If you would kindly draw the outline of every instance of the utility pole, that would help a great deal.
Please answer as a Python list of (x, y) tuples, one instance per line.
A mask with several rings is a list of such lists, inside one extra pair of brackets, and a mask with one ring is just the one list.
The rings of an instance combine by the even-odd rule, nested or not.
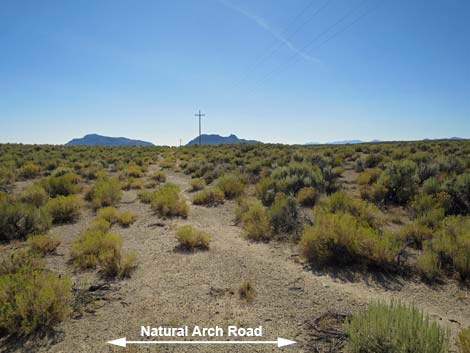
[(202, 144), (201, 139), (201, 117), (205, 116), (205, 114), (202, 114), (200, 109), (199, 111), (195, 116), (199, 117), (199, 145), (201, 145)]

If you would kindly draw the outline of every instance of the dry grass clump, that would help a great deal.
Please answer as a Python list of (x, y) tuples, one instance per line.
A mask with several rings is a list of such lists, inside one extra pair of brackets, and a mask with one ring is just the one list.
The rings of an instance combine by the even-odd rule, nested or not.
[(300, 189), (297, 194), (297, 200), (299, 204), (305, 207), (313, 207), (315, 204), (317, 200), (318, 196), (316, 191), (313, 187), (309, 186), (310, 187), (305, 187)]
[(199, 178), (194, 178), (190, 180), (191, 191), (197, 191), (201, 190), (205, 187), (205, 183), (203, 179)]
[(149, 190), (144, 190), (138, 193), (138, 197), (141, 202), (146, 204), (150, 204), (153, 196), (154, 192), (153, 192)]
[(43, 255), (43, 256), (47, 254), (54, 253), (60, 244), (60, 240), (56, 237), (48, 235), (33, 235), (28, 238), (28, 244), (31, 250), (36, 253)]
[(113, 207), (107, 207), (97, 210), (97, 219), (102, 219), (106, 221), (111, 225), (118, 223), (120, 226), (127, 227), (134, 223), (136, 218), (135, 214), (129, 211), (120, 211)]
[(457, 339), (457, 343), (461, 353), (470, 353), (470, 326), (466, 328), (461, 330), (459, 334)]
[(254, 299), (256, 295), (256, 291), (253, 285), (250, 281), (245, 281), (243, 282), (242, 282), (239, 288), (239, 293), (240, 299), (250, 302)]
[(185, 200), (180, 195), (180, 189), (175, 184), (167, 183), (158, 189), (153, 195), (151, 203), (151, 208), (161, 216), (164, 217), (173, 217), (178, 216), (186, 218), (188, 214), (189, 208)]
[(71, 281), (66, 275), (58, 276), (45, 270), (42, 264), (32, 253), (17, 251), (0, 261), (0, 331), (16, 335), (26, 335), (36, 332), (45, 332), (66, 318), (71, 313)]
[(163, 171), (159, 170), (160, 171), (155, 171), (150, 177), (150, 179), (159, 183), (163, 183), (166, 182), (167, 178), (167, 174)]
[(196, 194), (192, 197), (192, 200), (193, 204), (198, 205), (212, 206), (216, 206), (224, 203), (224, 192), (217, 187), (210, 187)]
[(68, 223), (73, 222), (79, 219), (81, 214), (81, 211), (83, 207), (83, 201), (75, 195), (70, 195), (68, 196), (58, 196), (49, 200), (46, 205), (48, 211), (52, 217), (54, 223)]
[(21, 178), (26, 179), (31, 179), (36, 177), (40, 175), (41, 170), (40, 166), (35, 163), (31, 161), (27, 161), (22, 165), (18, 171), (18, 174)]
[(408, 306), (399, 302), (393, 302), (386, 304), (381, 302), (370, 304), (366, 311), (354, 314), (349, 321), (345, 323), (345, 327), (348, 337), (346, 343), (346, 350), (350, 353), (362, 353), (366, 352), (383, 353), (405, 352), (422, 353), (447, 353), (449, 348), (449, 332), (442, 328), (435, 322), (433, 322), (419, 310), (413, 306)]
[(104, 277), (110, 278), (119, 277), (128, 277), (132, 270), (136, 268), (136, 256), (127, 254), (122, 251), (122, 238), (119, 234), (112, 232), (108, 232), (92, 228), (83, 233), (73, 242), (71, 254), (73, 263), (76, 267), (81, 269), (98, 268)]
[(185, 250), (204, 249), (208, 249), (211, 237), (205, 232), (194, 229), (191, 225), (187, 225), (179, 227), (176, 231), (176, 238), (179, 244), (180, 248)]

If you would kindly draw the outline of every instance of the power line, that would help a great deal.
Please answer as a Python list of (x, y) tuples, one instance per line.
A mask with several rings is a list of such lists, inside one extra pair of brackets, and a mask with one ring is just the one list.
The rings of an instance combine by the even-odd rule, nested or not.
[[(242, 77), (233, 87), (235, 87), (242, 83), (244, 80), (252, 72), (264, 62), (271, 58), (282, 46), (286, 44), (286, 41), (290, 41), (293, 37), (296, 34), (307, 24), (310, 22), (326, 8), (333, 0), (328, 0), (319, 8), (305, 21), (304, 21), (291, 32), (285, 39), (285, 41), (278, 39), (274, 39), (265, 51), (265, 54), (260, 56), (253, 64), (248, 67), (246, 73)], [(312, 0), (286, 25), (284, 29), (281, 33), (283, 35), (289, 33), (289, 27), (302, 17), (304, 13), (308, 11), (314, 4), (314, 0)]]
[[(362, 6), (367, 0), (363, 0), (358, 6), (350, 10), (337, 21), (332, 25), (315, 37), (304, 46), (301, 50), (303, 51), (307, 51), (311, 49), (310, 47), (319, 39), (325, 36), (336, 27), (345, 21), (355, 12), (362, 7)], [(339, 35), (345, 32), (355, 24), (372, 12), (376, 10), (380, 6), (381, 2), (379, 1), (378, 5), (369, 9), (365, 11), (356, 18), (351, 22), (328, 37), (323, 41), (319, 43), (320, 44), (314, 48), (317, 49), (326, 44)], [(289, 57), (283, 62), (271, 71), (260, 80), (255, 83), (255, 86), (258, 86), (270, 79), (274, 75), (285, 70), (292, 63), (299, 60), (298, 55), (299, 54), (295, 53)]]

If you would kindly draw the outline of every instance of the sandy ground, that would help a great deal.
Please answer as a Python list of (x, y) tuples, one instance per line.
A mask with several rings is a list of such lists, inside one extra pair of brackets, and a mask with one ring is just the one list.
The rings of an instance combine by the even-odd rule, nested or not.
[[(233, 206), (230, 201), (214, 209), (191, 205), (188, 219), (164, 220), (153, 214), (149, 206), (138, 202), (136, 191), (127, 191), (119, 207), (123, 210), (130, 210), (138, 216), (137, 221), (128, 228), (114, 227), (124, 237), (124, 248), (138, 253), (139, 266), (130, 279), (113, 282), (107, 287), (93, 292), (98, 300), (87, 306), (82, 315), (77, 315), (58, 326), (56, 338), (43, 340), (18, 343), (18, 347), (0, 350), (11, 352), (100, 353), (113, 352), (271, 352), (279, 350), (274, 345), (202, 346), (134, 346), (124, 349), (105, 344), (109, 340), (125, 337), (129, 340), (140, 340), (140, 325), (161, 326), (220, 326), (237, 325), (245, 327), (263, 326), (265, 336), (253, 339), (272, 340), (281, 337), (298, 341), (296, 345), (280, 349), (292, 352), (315, 352), (312, 345), (312, 333), (307, 322), (328, 311), (347, 312), (362, 309), (369, 301), (396, 298), (419, 306), (442, 324), (450, 328), (453, 335), (461, 328), (470, 325), (470, 295), (451, 280), (446, 284), (430, 287), (420, 282), (398, 278), (370, 276), (366, 278), (345, 272), (339, 274), (330, 272), (318, 273), (310, 270), (301, 260), (295, 246), (284, 243), (252, 243), (243, 238), (242, 230), (233, 224)], [(96, 273), (74, 273), (68, 262), (72, 240), (88, 225), (93, 216), (91, 211), (83, 215), (79, 222), (54, 228), (50, 233), (60, 235), (62, 242), (56, 255), (48, 257), (48, 267), (59, 273), (69, 273), (78, 287), (86, 289), (100, 281)], [(186, 253), (177, 251), (174, 229), (182, 224), (190, 224), (209, 233), (213, 238), (209, 250)], [(252, 303), (241, 300), (238, 293), (240, 284), (247, 280), (255, 287), (256, 294)], [(169, 181), (176, 183), (184, 190), (184, 195), (189, 198), (189, 177), (179, 174), (169, 173)]]

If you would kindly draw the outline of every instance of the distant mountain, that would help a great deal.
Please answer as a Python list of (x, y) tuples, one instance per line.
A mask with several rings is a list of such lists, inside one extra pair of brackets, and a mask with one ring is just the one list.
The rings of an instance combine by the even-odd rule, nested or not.
[(104, 136), (96, 134), (89, 134), (81, 138), (77, 138), (73, 139), (64, 145), (81, 145), (92, 146), (96, 145), (107, 146), (153, 146), (153, 144), (149, 142), (138, 140), (129, 139), (124, 137), (112, 137)]
[[(356, 144), (367, 143), (366, 141), (358, 140), (342, 140), (340, 141), (335, 141), (327, 142), (323, 143), (313, 142), (306, 143), (306, 145), (318, 145), (322, 144), (326, 145), (333, 144), (337, 145), (350, 144)], [(369, 141), (372, 142), (380, 142), (380, 140), (372, 140), (374, 141)]]
[[(260, 141), (252, 140), (239, 139), (236, 135), (232, 134), (226, 137), (215, 134), (201, 134), (201, 144), (228, 144), (251, 143), (261, 143)], [(190, 141), (186, 144), (187, 146), (199, 144), (199, 135), (197, 137)]]

